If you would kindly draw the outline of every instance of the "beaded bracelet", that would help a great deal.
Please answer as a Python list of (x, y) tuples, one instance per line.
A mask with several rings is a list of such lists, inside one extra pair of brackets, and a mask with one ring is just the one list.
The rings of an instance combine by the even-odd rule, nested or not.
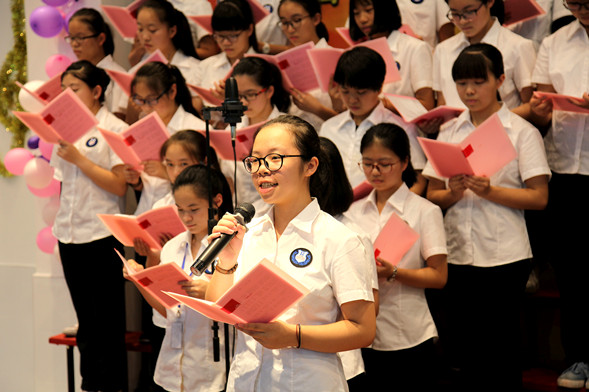
[(398, 267), (396, 266), (397, 265), (393, 266), (393, 271), (392, 273), (387, 279), (388, 282), (392, 282), (396, 279), (398, 271)]
[(219, 266), (219, 264), (216, 265), (215, 268), (216, 271), (222, 274), (228, 275), (229, 274), (233, 274), (236, 270), (238, 265), (237, 262), (234, 266), (229, 269), (225, 269)]

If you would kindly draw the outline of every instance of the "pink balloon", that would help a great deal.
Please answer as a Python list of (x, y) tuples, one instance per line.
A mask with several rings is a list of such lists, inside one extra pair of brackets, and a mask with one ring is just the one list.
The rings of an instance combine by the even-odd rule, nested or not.
[(60, 201), (58, 197), (54, 196), (48, 200), (47, 204), (43, 207), (42, 214), (43, 221), (49, 226), (52, 226), (60, 206)]
[(6, 153), (4, 160), (4, 164), (6, 168), (11, 174), (16, 175), (22, 175), (24, 171), (24, 168), (29, 161), (34, 157), (31, 152), (23, 148), (14, 148)]
[(31, 29), (38, 35), (45, 38), (52, 37), (60, 33), (64, 26), (63, 18), (59, 10), (50, 6), (42, 6), (37, 8), (29, 15), (29, 22)]
[(24, 168), (23, 175), (27, 184), (28, 185), (35, 188), (45, 188), (49, 186), (53, 178), (54, 170), (44, 158), (36, 157), (27, 162)]
[(54, 148), (54, 144), (46, 142), (41, 139), (40, 138), (38, 148), (41, 153), (42, 156), (48, 160), (51, 160), (53, 148)]
[(61, 182), (53, 178), (51, 182), (48, 187), (42, 188), (35, 188), (28, 185), (27, 186), (30, 192), (36, 196), (41, 198), (45, 198), (57, 195), (59, 195), (60, 191), (60, 186)]
[(45, 64), (45, 70), (47, 75), (51, 78), (57, 75), (62, 73), (73, 61), (68, 57), (64, 55), (60, 54), (51, 55), (47, 60)]
[(38, 234), (36, 240), (37, 245), (39, 249), (45, 253), (52, 254), (54, 253), (55, 246), (57, 245), (57, 239), (53, 236), (52, 231), (52, 227), (44, 227)]

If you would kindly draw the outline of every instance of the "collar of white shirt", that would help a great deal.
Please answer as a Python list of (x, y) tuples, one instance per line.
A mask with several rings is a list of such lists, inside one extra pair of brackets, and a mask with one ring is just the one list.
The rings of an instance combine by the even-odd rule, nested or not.
[[(406, 200), (410, 192), (411, 192), (404, 182), (395, 193), (389, 197), (386, 204), (391, 206), (395, 210), (402, 214), (404, 210)], [(372, 190), (368, 197), (364, 198), (364, 203), (362, 207), (362, 212), (367, 212), (369, 208), (376, 208), (376, 190)]]
[[(502, 27), (498, 21), (497, 18), (493, 17), (494, 22), (490, 29), (481, 40), (482, 43), (490, 44), (496, 47), (498, 46), (499, 34)], [(465, 35), (461, 34), (464, 45), (469, 47), (470, 43)]]
[(575, 37), (576, 36), (586, 42), (589, 42), (589, 38), (586, 31), (585, 27), (582, 25), (578, 19), (577, 19), (569, 25), (571, 26), (571, 27), (569, 31), (569, 36), (567, 37), (569, 40)]
[[(368, 122), (371, 126), (377, 124), (384, 122), (388, 116), (394, 115), (392, 112), (385, 108), (382, 102), (378, 102), (380, 103), (377, 105), (366, 119), (362, 121), (361, 125)], [(346, 123), (352, 122), (355, 127), (355, 123), (349, 110), (346, 110), (343, 114), (341, 123), (335, 128), (339, 129), (343, 128)]]
[[(312, 198), (312, 201), (290, 222), (288, 226), (292, 226), (303, 232), (310, 233), (312, 232), (312, 227), (313, 223), (321, 211), (318, 202), (316, 198)], [(252, 229), (255, 227), (269, 225), (274, 228), (274, 206), (272, 206), (268, 212), (257, 220), (252, 222), (252, 224), (247, 228)]]
[[(501, 103), (501, 107), (497, 113), (502, 124), (506, 128), (511, 128), (511, 119), (510, 112), (505, 103)], [(466, 123), (470, 124), (471, 126), (476, 128), (471, 120), (470, 113), (467, 109), (457, 118), (454, 129), (458, 129)]]

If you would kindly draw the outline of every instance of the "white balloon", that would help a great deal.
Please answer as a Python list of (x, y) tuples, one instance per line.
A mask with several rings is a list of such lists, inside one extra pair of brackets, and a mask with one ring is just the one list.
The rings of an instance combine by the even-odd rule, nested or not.
[(52, 196), (42, 210), (42, 216), (43, 220), (47, 226), (53, 226), (54, 221), (56, 216), (59, 209), (60, 203), (58, 196)]
[(54, 172), (54, 170), (45, 159), (37, 157), (32, 159), (26, 164), (24, 168), (23, 175), (27, 184), (31, 187), (36, 188), (44, 188), (50, 185)]
[[(38, 112), (43, 109), (44, 105), (40, 102), (32, 95), (27, 91), (25, 89), (21, 88), (18, 96), (19, 102), (24, 110), (30, 112)], [(27, 82), (24, 86), (29, 91), (33, 92), (44, 84), (46, 82), (36, 80)]]

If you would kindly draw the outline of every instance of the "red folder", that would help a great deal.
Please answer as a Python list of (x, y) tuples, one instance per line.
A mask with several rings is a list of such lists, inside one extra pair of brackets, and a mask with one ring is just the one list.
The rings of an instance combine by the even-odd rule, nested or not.
[(133, 247), (133, 239), (140, 238), (146, 242), (150, 248), (158, 250), (162, 248), (160, 241), (160, 236), (165, 233), (175, 236), (187, 230), (186, 229), (179, 217), (177, 212), (175, 206), (167, 206), (150, 210), (138, 216), (118, 214), (96, 214), (99, 218), (111, 232), (123, 245)]
[(178, 301), (163, 293), (163, 291), (171, 292), (181, 294), (187, 293), (178, 282), (192, 280), (192, 278), (187, 274), (175, 263), (166, 263), (151, 267), (138, 272), (135, 272), (116, 248), (115, 251), (118, 254), (127, 270), (128, 276), (130, 280), (139, 284), (155, 298), (160, 304), (169, 309), (171, 309), (178, 305)]
[[(257, 131), (265, 122), (254, 124), (244, 128), (237, 130), (235, 148), (237, 161), (240, 161), (244, 158), (250, 155), (254, 140), (254, 136)], [(210, 140), (211, 144), (221, 159), (230, 160), (234, 159), (232, 143), (231, 142), (231, 134), (229, 129), (223, 130), (210, 129), (209, 132)]]
[(305, 296), (310, 291), (295, 279), (265, 258), (260, 262), (238, 281), (220, 298), (215, 302), (195, 298), (169, 292), (165, 293), (196, 311), (211, 319), (229, 324), (258, 323), (268, 323), (275, 320), (281, 315)]
[(99, 122), (94, 115), (72, 90), (68, 88), (46, 105), (42, 112), (36, 113), (13, 111), (12, 113), (46, 142), (55, 144), (61, 139), (73, 143), (94, 127)]
[(398, 265), (403, 257), (414, 244), (419, 237), (418, 233), (413, 230), (405, 221), (400, 218), (397, 214), (393, 213), (379, 234), (374, 243), (374, 248), (375, 258), (379, 257), (394, 265)]
[(367, 181), (364, 181), (361, 183), (353, 189), (353, 200), (356, 201), (364, 198), (370, 194), (370, 193), (373, 189), (372, 185)]
[(170, 136), (168, 131), (164, 124), (156, 112), (153, 112), (135, 123), (121, 133), (117, 133), (98, 127), (99, 130), (109, 145), (124, 163), (136, 167), (140, 167), (142, 161), (155, 160), (160, 161), (160, 150), (162, 145)]
[[(109, 76), (121, 89), (127, 96), (131, 96), (131, 84), (134, 77), (136, 73), (131, 73), (123, 72), (112, 70), (105, 70)], [(160, 50), (156, 49), (155, 51), (144, 60), (141, 63), (136, 69), (138, 70), (142, 66), (148, 62), (157, 61), (167, 64), (168, 62), (166, 58)]]
[(390, 100), (401, 116), (406, 122), (416, 124), (422, 121), (438, 118), (443, 118), (444, 123), (460, 115), (465, 110), (462, 108), (456, 108), (443, 105), (435, 108), (429, 111), (422, 105), (420, 101), (413, 97), (385, 93), (384, 96)]
[(103, 5), (101, 8), (113, 26), (119, 33), (121, 37), (127, 40), (133, 40), (136, 34), (137, 28), (136, 16), (138, 8), (147, 0), (137, 0), (125, 7)]
[(211, 18), (212, 20), (212, 15), (192, 15), (188, 16), (187, 14), (187, 19), (191, 20), (201, 27), (210, 34), (214, 33), (213, 32)]
[(504, 26), (506, 26), (535, 18), (546, 13), (546, 11), (534, 0), (504, 0), (505, 15)]
[(517, 157), (517, 153), (502, 124), (496, 112), (478, 127), (459, 144), (450, 143), (419, 137), (418, 140), (428, 159), (438, 176), (448, 178), (458, 175), (473, 175), (490, 177), (512, 160)]
[(546, 97), (551, 99), (553, 106), (553, 110), (565, 111), (585, 114), (589, 114), (589, 109), (584, 107), (578, 106), (586, 104), (584, 100), (581, 98), (558, 94), (545, 92), (535, 91), (534, 95), (539, 98)]
[(205, 102), (213, 106), (221, 106), (223, 102), (223, 101), (219, 99), (214, 95), (213, 94), (209, 88), (205, 88), (187, 83), (187, 86), (203, 99)]

